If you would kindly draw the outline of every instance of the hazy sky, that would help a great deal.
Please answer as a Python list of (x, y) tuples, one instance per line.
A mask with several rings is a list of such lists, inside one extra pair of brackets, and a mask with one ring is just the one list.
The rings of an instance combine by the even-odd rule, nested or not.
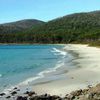
[(46, 21), (62, 16), (73, 13), (77, 12), (90, 11), (96, 10), (100, 10), (100, 0), (0, 0), (0, 23), (10, 22), (23, 19), (39, 19), (45, 21)]

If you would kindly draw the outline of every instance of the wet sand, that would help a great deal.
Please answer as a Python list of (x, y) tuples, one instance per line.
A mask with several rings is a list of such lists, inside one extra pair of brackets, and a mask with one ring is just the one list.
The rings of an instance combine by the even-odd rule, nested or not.
[(74, 59), (73, 62), (77, 63), (77, 66), (79, 66), (79, 68), (75, 70), (74, 70), (64, 73), (63, 78), (51, 82), (47, 82), (42, 84), (38, 84), (34, 86), (33, 85), (33, 90), (37, 92), (39, 94), (48, 93), (52, 95), (56, 95), (65, 96), (66, 93), (71, 93), (69, 92), (74, 91), (78, 89), (82, 89), (87, 88), (88, 85), (95, 85), (99, 83), (100, 83), (100, 49), (95, 47), (90, 47), (87, 45), (74, 44), (70, 44), (65, 46), (64, 50), (69, 51), (73, 51), (73, 52), (78, 54), (78, 59)]

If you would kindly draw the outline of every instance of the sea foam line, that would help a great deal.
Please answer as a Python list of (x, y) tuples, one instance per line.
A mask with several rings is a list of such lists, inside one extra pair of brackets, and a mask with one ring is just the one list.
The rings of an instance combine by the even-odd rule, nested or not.
[(54, 55), (62, 55), (63, 57), (62, 58), (66, 57), (67, 53), (66, 51), (60, 50), (56, 48), (54, 48), (50, 51), (54, 53)]
[(50, 73), (54, 72), (59, 68), (64, 65), (64, 62), (60, 63), (57, 63), (55, 67), (53, 68), (48, 68), (48, 69), (41, 72), (36, 75), (38, 76), (32, 77), (30, 78), (18, 84), (19, 85), (12, 86), (9, 88), (4, 90), (3, 93), (9, 94), (9, 91), (12, 91), (15, 87), (19, 87), (26, 86), (30, 83), (41, 78), (44, 78), (46, 76), (44, 75)]
[[(43, 71), (39, 73), (34, 77), (29, 78), (22, 82), (17, 85), (13, 86), (12, 85), (9, 89), (5, 89), (4, 92), (4, 93), (8, 94), (9, 92), (10, 91), (14, 89), (14, 87), (17, 87), (26, 86), (30, 83), (41, 78), (44, 78), (46, 76), (44, 75), (50, 73), (54, 72), (59, 68), (63, 66), (64, 66), (64, 62), (62, 58), (62, 62), (61, 60), (57, 62), (57, 63), (54, 68), (48, 68), (48, 69)], [(57, 55), (61, 55), (66, 56), (67, 54), (67, 52), (59, 50), (60, 49), (53, 48), (53, 50), (51, 52), (57, 53)]]
[(19, 86), (27, 85), (32, 82), (41, 78), (44, 78), (46, 73), (47, 74), (54, 72), (59, 68), (64, 65), (64, 62), (60, 63), (57, 63), (55, 67), (53, 68), (48, 68), (48, 69), (43, 71), (39, 73), (34, 77), (32, 77), (20, 83), (19, 82)]
[(0, 77), (2, 77), (2, 74), (0, 74)]

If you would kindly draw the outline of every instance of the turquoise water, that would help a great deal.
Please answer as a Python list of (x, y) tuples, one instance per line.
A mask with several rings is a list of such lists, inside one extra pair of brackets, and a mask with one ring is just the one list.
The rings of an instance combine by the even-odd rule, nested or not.
[(57, 62), (61, 60), (65, 57), (66, 53), (67, 52), (61, 51), (60, 50), (65, 46), (57, 45), (0, 45), (0, 91), (4, 90), (5, 89), (10, 87), (11, 86), (19, 84), (21, 82), (22, 82), (31, 77), (36, 77), (37, 74), (41, 72), (50, 68), (54, 68)]

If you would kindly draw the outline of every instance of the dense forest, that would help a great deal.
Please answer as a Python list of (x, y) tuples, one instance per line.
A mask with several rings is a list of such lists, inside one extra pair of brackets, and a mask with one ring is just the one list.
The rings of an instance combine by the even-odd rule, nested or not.
[(11, 33), (16, 33), (20, 32), (25, 31), (32, 28), (33, 27), (40, 25), (44, 23), (46, 22), (44, 22), (39, 20), (31, 19), (25, 19), (27, 20), (22, 20), (14, 22), (2, 24), (0, 24), (0, 34)]
[[(3, 43), (91, 43), (93, 45), (98, 44), (96, 45), (100, 45), (100, 11), (95, 11), (93, 12), (81, 13), (77, 13), (61, 17), (50, 21), (45, 23), (43, 21), (42, 23), (27, 29), (22, 30), (18, 31), (11, 31), (12, 29), (11, 27), (10, 31), (5, 29), (5, 27), (3, 30), (3, 27), (0, 27), (0, 42)], [(5, 31), (7, 32), (4, 32)]]

